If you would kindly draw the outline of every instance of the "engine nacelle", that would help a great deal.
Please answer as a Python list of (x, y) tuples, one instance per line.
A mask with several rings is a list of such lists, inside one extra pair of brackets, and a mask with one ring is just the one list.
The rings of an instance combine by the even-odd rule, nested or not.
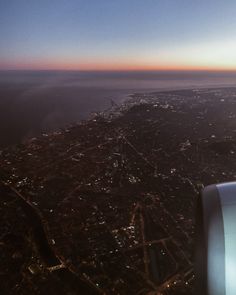
[(228, 183), (207, 186), (203, 191), (198, 203), (196, 233), (197, 231), (196, 267), (197, 285), (196, 283), (197, 294), (206, 295), (236, 295), (236, 182), (232, 182)]

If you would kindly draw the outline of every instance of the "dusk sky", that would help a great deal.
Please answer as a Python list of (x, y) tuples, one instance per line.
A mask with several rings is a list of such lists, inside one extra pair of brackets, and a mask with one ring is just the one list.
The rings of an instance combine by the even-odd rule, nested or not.
[(46, 69), (79, 70), (130, 70), (211, 69), (236, 70), (236, 0), (230, 0), (100, 0), (0, 0), (0, 69)]

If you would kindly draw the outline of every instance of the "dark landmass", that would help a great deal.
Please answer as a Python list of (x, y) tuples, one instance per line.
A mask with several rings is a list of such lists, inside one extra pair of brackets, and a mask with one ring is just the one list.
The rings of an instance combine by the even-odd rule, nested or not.
[(0, 282), (4, 294), (161, 294), (165, 295), (192, 294), (194, 282), (193, 257), (194, 241), (194, 216), (196, 199), (203, 186), (217, 182), (232, 181), (236, 179), (235, 164), (236, 142), (236, 88), (231, 88), (217, 89), (185, 90), (133, 95), (126, 104), (98, 115), (92, 119), (62, 131), (31, 139), (27, 144), (15, 146), (2, 151), (0, 156), (1, 174), (0, 233), (1, 262), (0, 269)]

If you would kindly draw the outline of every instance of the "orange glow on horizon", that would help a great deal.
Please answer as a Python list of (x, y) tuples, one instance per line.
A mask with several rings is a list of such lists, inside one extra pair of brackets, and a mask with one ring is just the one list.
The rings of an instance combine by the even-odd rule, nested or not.
[(202, 66), (192, 65), (171, 64), (163, 65), (151, 64), (146, 64), (136, 63), (138, 64), (121, 62), (119, 63), (108, 63), (94, 62), (84, 63), (56, 61), (43, 61), (39, 61), (23, 62), (19, 62), (9, 63), (0, 61), (0, 70), (47, 70), (70, 71), (221, 71), (234, 72), (236, 71), (236, 67)]

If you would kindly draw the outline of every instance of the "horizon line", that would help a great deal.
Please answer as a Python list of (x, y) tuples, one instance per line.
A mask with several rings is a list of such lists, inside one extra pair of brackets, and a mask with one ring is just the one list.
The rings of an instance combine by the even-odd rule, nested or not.
[(236, 72), (236, 67), (235, 69), (213, 68), (169, 68), (165, 69), (161, 68), (150, 68), (152, 69), (145, 68), (141, 68), (127, 69), (123, 68), (117, 69), (108, 69), (110, 68), (104, 69), (93, 68), (89, 69), (74, 69), (64, 68), (66, 69), (60, 68), (62, 69), (54, 68), (13, 68), (8, 69), (6, 68), (1, 69), (0, 67), (0, 72), (5, 72), (22, 71), (20, 72), (26, 71), (31, 72), (29, 71), (48, 72), (52, 71), (57, 72)]

